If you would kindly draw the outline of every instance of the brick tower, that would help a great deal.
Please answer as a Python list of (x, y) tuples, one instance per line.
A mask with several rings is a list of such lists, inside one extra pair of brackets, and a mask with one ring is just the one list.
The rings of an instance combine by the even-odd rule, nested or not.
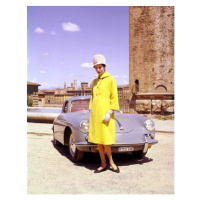
[(174, 95), (174, 6), (135, 6), (133, 7), (129, 7), (129, 61), (130, 107), (130, 113), (145, 113), (152, 114), (156, 113), (161, 114), (173, 114), (174, 110), (174, 101), (173, 103)]

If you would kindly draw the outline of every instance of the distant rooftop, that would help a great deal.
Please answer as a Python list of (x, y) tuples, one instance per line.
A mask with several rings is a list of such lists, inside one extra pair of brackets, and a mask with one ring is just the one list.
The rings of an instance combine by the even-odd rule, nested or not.
[(48, 93), (50, 92), (51, 93), (56, 91), (54, 90), (43, 90), (43, 92)]
[(29, 82), (27, 80), (27, 85), (32, 85), (41, 86), (41, 85), (37, 83)]
[(117, 86), (117, 88), (122, 88), (129, 87), (129, 85), (125, 85), (121, 86)]

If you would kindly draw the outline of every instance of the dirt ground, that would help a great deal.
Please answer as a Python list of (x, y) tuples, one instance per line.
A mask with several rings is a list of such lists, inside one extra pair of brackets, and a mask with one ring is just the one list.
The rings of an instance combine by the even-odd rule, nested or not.
[(30, 194), (174, 194), (174, 133), (157, 133), (156, 138), (159, 142), (159, 143), (151, 147), (144, 159), (139, 159), (133, 158), (131, 154), (114, 154), (113, 156), (115, 163), (120, 167), (120, 173), (118, 174), (108, 170), (102, 173), (96, 174), (93, 171), (100, 166), (100, 159), (98, 154), (86, 154), (84, 160), (80, 163), (76, 164), (70, 161), (67, 151), (67, 147), (54, 147), (51, 141), (53, 136), (47, 135), (41, 136), (33, 134), (27, 134), (27, 193)]

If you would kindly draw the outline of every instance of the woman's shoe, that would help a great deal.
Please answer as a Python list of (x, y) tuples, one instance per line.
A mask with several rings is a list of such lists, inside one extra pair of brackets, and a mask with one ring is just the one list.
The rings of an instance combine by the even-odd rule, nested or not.
[(111, 166), (111, 169), (113, 172), (120, 173), (120, 171), (118, 165), (116, 170), (114, 170)]
[(95, 173), (100, 173), (107, 170), (109, 165), (106, 166), (106, 167), (101, 170), (96, 169), (94, 172)]

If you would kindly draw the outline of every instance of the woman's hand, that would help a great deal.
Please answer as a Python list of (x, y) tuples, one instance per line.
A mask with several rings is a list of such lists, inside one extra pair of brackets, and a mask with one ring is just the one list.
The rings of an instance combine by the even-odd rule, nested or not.
[(109, 110), (108, 112), (104, 117), (102, 121), (103, 123), (104, 121), (104, 123), (109, 121), (112, 113), (113, 113), (113, 110)]

